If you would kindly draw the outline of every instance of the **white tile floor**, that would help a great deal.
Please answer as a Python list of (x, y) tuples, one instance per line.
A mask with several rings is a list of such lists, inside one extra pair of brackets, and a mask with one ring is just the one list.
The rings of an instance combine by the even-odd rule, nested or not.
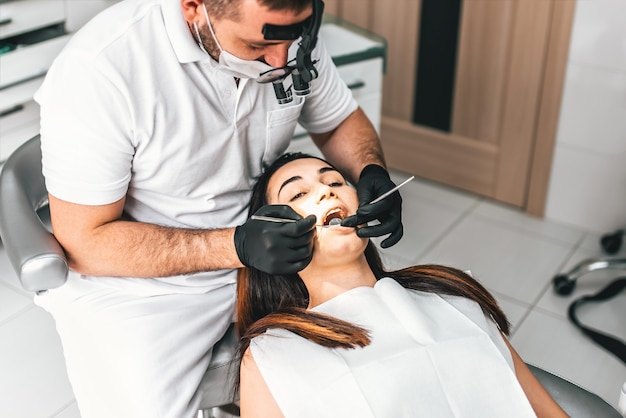
[[(598, 235), (556, 223), (529, 217), (517, 210), (494, 203), (475, 196), (416, 179), (403, 189), (405, 236), (399, 244), (384, 252), (385, 259), (394, 267), (429, 262), (448, 264), (464, 269), (468, 269), (494, 293), (513, 323), (512, 342), (525, 360), (567, 378), (596, 393), (613, 405), (617, 404), (620, 388), (626, 380), (626, 367), (616, 358), (596, 346), (580, 334), (567, 320), (566, 311), (570, 301), (577, 295), (594, 292), (620, 273), (593, 273), (580, 280), (573, 296), (562, 298), (554, 294), (550, 282), (555, 274), (563, 272), (584, 258), (601, 254)], [(50, 316), (32, 303), (32, 295), (22, 290), (0, 246), (0, 418), (79, 418), (79, 414), (65, 372), (61, 347)], [(607, 304), (597, 306), (584, 313), (586, 321), (626, 339), (626, 294)], [(395, 180), (403, 180), (407, 175), (394, 173)]]

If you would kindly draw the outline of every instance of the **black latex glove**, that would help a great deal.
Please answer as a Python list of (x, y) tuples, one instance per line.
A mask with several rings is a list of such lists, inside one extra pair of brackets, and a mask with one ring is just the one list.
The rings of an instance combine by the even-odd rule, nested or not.
[(314, 215), (303, 218), (287, 205), (265, 205), (254, 214), (279, 218), (293, 219), (297, 222), (289, 223), (280, 223), (268, 221), (249, 219), (243, 224), (236, 228), (234, 236), (234, 242), (237, 254), (240, 260), (244, 265), (249, 266), (270, 274), (290, 274), (299, 272), (307, 266), (312, 258), (316, 219)]
[(341, 226), (353, 227), (364, 224), (377, 219), (381, 224), (370, 226), (365, 226), (357, 229), (357, 235), (361, 237), (375, 237), (390, 234), (381, 244), (381, 248), (387, 248), (397, 243), (403, 235), (403, 228), (401, 220), (402, 200), (399, 192), (395, 192), (377, 203), (371, 204), (368, 203), (395, 187), (386, 169), (379, 165), (371, 164), (364, 168), (360, 175), (357, 187), (359, 202), (359, 207), (355, 215), (345, 218), (342, 222)]

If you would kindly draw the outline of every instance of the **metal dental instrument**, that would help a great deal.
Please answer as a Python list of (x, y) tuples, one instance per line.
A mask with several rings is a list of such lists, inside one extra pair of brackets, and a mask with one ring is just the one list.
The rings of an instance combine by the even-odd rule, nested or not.
[[(252, 215), (250, 219), (279, 223), (291, 223), (296, 222), (296, 220), (285, 218), (281, 218), (259, 215)], [(341, 220), (337, 218), (331, 220), (330, 225), (317, 225), (315, 226), (325, 228), (332, 226), (340, 225)]]
[(267, 216), (259, 215), (252, 215), (250, 218), (254, 220), (259, 220), (278, 223), (291, 223), (296, 222), (296, 220), (285, 218), (280, 218)]
[(370, 202), (369, 203), (369, 204), (373, 204), (378, 202), (389, 196), (415, 178), (415, 176), (411, 176), (406, 180), (401, 183), (387, 192), (376, 198)]

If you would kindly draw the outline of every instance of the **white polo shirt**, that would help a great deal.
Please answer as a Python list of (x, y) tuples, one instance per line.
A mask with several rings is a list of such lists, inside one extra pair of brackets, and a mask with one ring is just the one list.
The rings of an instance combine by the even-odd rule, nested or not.
[[(263, 168), (286, 150), (298, 121), (310, 132), (321, 133), (334, 129), (358, 107), (320, 40), (312, 56), (321, 59), (316, 65), (320, 75), (311, 84), (312, 93), (304, 99), (298, 98), (286, 105), (278, 104), (271, 85), (242, 80), (236, 86), (233, 77), (216, 69), (216, 62), (198, 47), (183, 17), (180, 0), (126, 0), (104, 11), (81, 29), (55, 61), (35, 97), (41, 106), (41, 133), (44, 174), (48, 191), (62, 200), (85, 205), (103, 205), (117, 201), (126, 195), (126, 214), (138, 221), (183, 228), (219, 228), (235, 226), (244, 222), (251, 187)], [(130, 287), (147, 294), (203, 292), (235, 280), (234, 271), (222, 271), (146, 280), (110, 278), (111, 286)], [(296, 42), (290, 53), (295, 53)]]

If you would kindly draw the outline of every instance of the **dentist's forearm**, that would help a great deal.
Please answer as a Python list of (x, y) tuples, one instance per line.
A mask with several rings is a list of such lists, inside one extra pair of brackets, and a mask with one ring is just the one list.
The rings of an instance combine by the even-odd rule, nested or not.
[(100, 276), (141, 277), (145, 278), (189, 274), (202, 271), (242, 267), (234, 246), (234, 228), (208, 230), (172, 228), (153, 224), (122, 220), (125, 198), (110, 204), (96, 206), (82, 205), (65, 201), (49, 195), (50, 211), (54, 235), (65, 250), (70, 268), (82, 274)]
[(117, 276), (146, 278), (190, 274), (203, 271), (242, 267), (234, 248), (233, 240), (234, 228), (211, 230), (177, 229), (144, 223), (124, 221), (115, 221), (99, 227), (93, 236), (83, 241), (83, 248), (78, 251), (67, 251), (68, 261), (70, 268), (82, 274), (98, 276)]
[(312, 138), (327, 159), (354, 182), (358, 179), (363, 168), (370, 164), (377, 164), (385, 167), (383, 151), (378, 135), (373, 126), (360, 107), (333, 131), (325, 134), (311, 134)]

